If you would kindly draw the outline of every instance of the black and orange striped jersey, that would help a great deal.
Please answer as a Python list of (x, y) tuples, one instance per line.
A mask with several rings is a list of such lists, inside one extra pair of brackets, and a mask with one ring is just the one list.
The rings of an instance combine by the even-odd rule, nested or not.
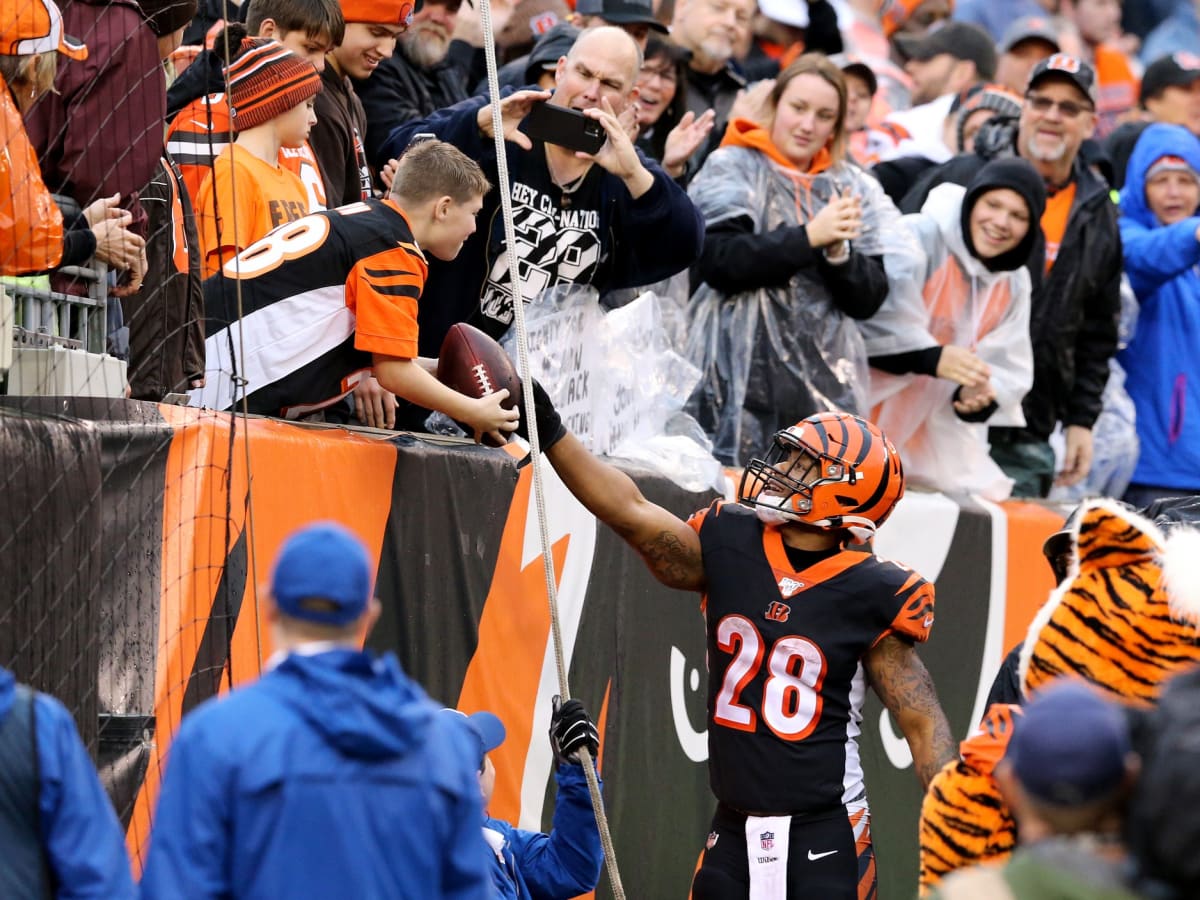
[(417, 355), (417, 306), (429, 267), (405, 216), (393, 200), (371, 199), (316, 213), (281, 226), (247, 248), (205, 283), (207, 372), (205, 388), (191, 392), (191, 404), (227, 410), (245, 393), (251, 412), (294, 418), (333, 403), (345, 396), (370, 369), (372, 352), (409, 359)]
[(707, 633), (710, 786), (719, 801), (736, 810), (759, 815), (809, 814), (827, 811), (864, 798), (865, 790), (857, 742), (867, 684), (862, 658), (881, 640), (892, 633), (915, 642), (926, 641), (934, 620), (934, 586), (912, 570), (862, 550), (842, 549), (799, 572), (792, 568), (779, 527), (764, 525), (751, 510), (718, 501), (688, 521), (700, 537), (707, 586), (703, 601)]

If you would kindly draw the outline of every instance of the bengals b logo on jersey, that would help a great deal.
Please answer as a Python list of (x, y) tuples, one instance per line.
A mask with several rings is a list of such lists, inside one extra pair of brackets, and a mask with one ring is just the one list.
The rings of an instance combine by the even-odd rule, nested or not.
[(764, 614), (766, 619), (779, 622), (787, 622), (790, 616), (790, 606), (781, 602), (775, 601), (770, 604)]

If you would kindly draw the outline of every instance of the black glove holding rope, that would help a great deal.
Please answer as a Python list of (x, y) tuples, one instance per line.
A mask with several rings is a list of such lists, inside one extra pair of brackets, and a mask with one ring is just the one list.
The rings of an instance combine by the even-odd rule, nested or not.
[[(541, 452), (545, 453), (567, 433), (562, 423), (561, 416), (555, 408), (549, 396), (535, 378), (532, 383), (535, 412)], [(525, 440), (529, 440), (527, 424), (527, 404), (522, 403), (520, 419), (516, 433)]]
[(556, 761), (560, 764), (581, 764), (578, 755), (579, 748), (586, 747), (594, 759), (599, 747), (599, 736), (597, 730), (580, 701), (572, 698), (560, 706), (560, 697), (556, 694), (553, 699), (553, 711), (550, 729), (550, 740)]

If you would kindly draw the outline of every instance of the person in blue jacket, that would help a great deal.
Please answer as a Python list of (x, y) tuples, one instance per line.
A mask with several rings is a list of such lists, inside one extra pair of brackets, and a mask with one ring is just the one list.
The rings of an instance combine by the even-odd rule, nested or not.
[[(556, 761), (557, 800), (550, 834), (518, 828), (503, 820), (485, 816), (482, 833), (487, 845), (493, 887), (498, 900), (566, 900), (594, 890), (602, 873), (603, 853), (585, 776), (578, 752), (584, 746), (594, 756), (599, 746), (598, 734), (580, 701), (573, 699), (560, 706), (556, 696), (550, 738)], [(485, 807), (491, 803), (497, 774), (489, 754), (502, 744), (507, 733), (500, 719), (490, 712), (477, 712), (468, 717), (468, 723), (479, 739), (481, 750), (479, 781)]]
[[(636, 42), (619, 28), (604, 26), (586, 30), (556, 66), (554, 92), (527, 90), (502, 93), (501, 107), (523, 297), (527, 303), (547, 289), (560, 285), (590, 285), (600, 291), (654, 284), (688, 268), (700, 255), (705, 223), (683, 190), (654, 162), (636, 149), (617, 117), (635, 101), (640, 55)], [(457, 322), (468, 322), (499, 339), (513, 321), (509, 265), (499, 193), (495, 188), (485, 196), (477, 232), (467, 240), (456, 262), (432, 261), (419, 308), (420, 356), (436, 357), (446, 332)], [(493, 185), (499, 184), (491, 114), (486, 96), (477, 96), (395, 128), (383, 144), (384, 158), (398, 158), (416, 136), (428, 133), (453, 144), (479, 163)], [(575, 109), (593, 130), (599, 125), (604, 143), (595, 154), (584, 154), (530, 137), (525, 117), (544, 102), (549, 107)]]
[(0, 897), (10, 900), (53, 898), (96, 898), (100, 900), (126, 900), (137, 896), (121, 827), (68, 711), (57, 699), (18, 683), (11, 672), (0, 666)]
[(143, 898), (372, 898), (376, 900), (429, 900), (490, 897), (490, 881), (479, 823), (482, 811), (477, 775), (478, 744), (468, 728), (447, 720), (419, 687), (402, 673), (393, 654), (378, 656), (358, 649), (381, 610), (370, 589), (374, 568), (365, 547), (354, 535), (336, 523), (315, 523), (290, 536), (278, 556), (264, 613), (276, 651), (259, 681), (203, 704), (185, 718), (170, 748), (141, 885)]
[(1200, 492), (1200, 310), (1200, 141), (1182, 126), (1156, 123), (1144, 130), (1132, 153), (1120, 199), (1120, 227), (1125, 269), (1140, 305), (1135, 335), (1117, 359), (1126, 371), (1126, 388), (1136, 407), (1136, 425), (1141, 452), (1125, 501), (1141, 508), (1157, 498), (1187, 496)]

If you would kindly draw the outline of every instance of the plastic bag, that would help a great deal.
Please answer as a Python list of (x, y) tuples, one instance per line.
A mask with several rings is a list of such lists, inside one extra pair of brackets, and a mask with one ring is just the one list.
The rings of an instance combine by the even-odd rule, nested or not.
[[(720, 483), (720, 467), (707, 446), (694, 439), (703, 432), (681, 412), (699, 379), (699, 371), (673, 349), (664, 325), (659, 299), (652, 293), (645, 293), (633, 301), (605, 314), (595, 288), (568, 284), (546, 291), (525, 309), (531, 372), (552, 398), (566, 426), (593, 453), (630, 460), (658, 472), (688, 490), (704, 490)], [(510, 330), (501, 343), (515, 361), (519, 361), (515, 330)]]

